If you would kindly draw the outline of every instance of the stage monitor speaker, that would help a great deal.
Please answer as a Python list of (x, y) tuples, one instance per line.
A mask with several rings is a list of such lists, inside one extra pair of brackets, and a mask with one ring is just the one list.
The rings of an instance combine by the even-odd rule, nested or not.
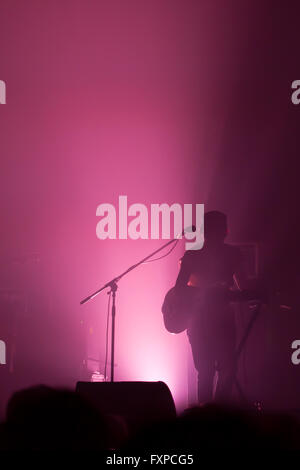
[(143, 426), (154, 422), (172, 419), (176, 417), (176, 410), (172, 395), (169, 389), (165, 383), (160, 382), (94, 382), (77, 382), (76, 391), (87, 399), (98, 409), (104, 414), (122, 417), (126, 422), (130, 430), (133, 431)]

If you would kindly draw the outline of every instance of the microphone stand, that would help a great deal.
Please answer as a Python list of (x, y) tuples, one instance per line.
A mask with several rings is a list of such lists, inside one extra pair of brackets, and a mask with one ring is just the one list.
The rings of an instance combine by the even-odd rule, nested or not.
[(83, 299), (80, 303), (82, 305), (93, 299), (95, 297), (102, 291), (107, 288), (111, 288), (112, 298), (112, 305), (111, 314), (112, 318), (111, 337), (111, 367), (110, 382), (114, 382), (114, 363), (115, 341), (115, 329), (116, 307), (116, 293), (118, 288), (117, 283), (127, 274), (131, 271), (135, 269), (140, 265), (161, 251), (168, 246), (177, 241), (185, 234), (185, 228), (177, 237), (169, 241), (153, 252), (149, 255), (144, 258), (137, 263), (131, 266), (125, 271), (118, 276), (114, 278), (90, 295)]

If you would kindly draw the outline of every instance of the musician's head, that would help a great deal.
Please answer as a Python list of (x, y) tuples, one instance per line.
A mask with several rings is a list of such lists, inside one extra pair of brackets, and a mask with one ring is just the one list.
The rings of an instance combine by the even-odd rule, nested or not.
[(216, 244), (224, 242), (225, 237), (226, 238), (228, 230), (227, 227), (227, 216), (223, 213), (219, 211), (210, 211), (204, 214), (204, 238), (206, 243), (214, 243)]

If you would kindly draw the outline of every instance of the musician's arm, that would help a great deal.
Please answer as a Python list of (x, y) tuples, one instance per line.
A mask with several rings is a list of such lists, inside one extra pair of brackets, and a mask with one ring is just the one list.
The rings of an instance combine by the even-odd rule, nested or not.
[(234, 281), (237, 288), (242, 291), (242, 300), (249, 300), (258, 299), (264, 303), (268, 303), (268, 294), (267, 290), (264, 285), (263, 286), (258, 278), (252, 279), (248, 278), (246, 275), (243, 263), (242, 262), (242, 258), (240, 255), (240, 261), (237, 265), (234, 275)]
[(233, 277), (235, 286), (238, 290), (244, 290), (249, 288), (249, 281), (246, 274), (242, 260), (242, 256), (240, 250), (238, 250), (236, 254), (236, 266)]

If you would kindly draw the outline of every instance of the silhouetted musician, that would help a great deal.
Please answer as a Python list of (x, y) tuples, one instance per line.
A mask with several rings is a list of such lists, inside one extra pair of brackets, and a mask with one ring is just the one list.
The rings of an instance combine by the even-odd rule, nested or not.
[(241, 261), (241, 255), (238, 248), (224, 243), (227, 233), (227, 216), (219, 211), (212, 211), (205, 214), (204, 219), (204, 244), (201, 250), (186, 251), (182, 259), (180, 271), (175, 285), (174, 294), (180, 303), (188, 305), (191, 311), (188, 317), (187, 331), (192, 350), (194, 363), (198, 373), (198, 395), (199, 403), (207, 402), (213, 399), (213, 386), (215, 371), (219, 373), (214, 398), (220, 401), (227, 401), (230, 397), (236, 366), (235, 355), (236, 339), (234, 314), (228, 294), (229, 290), (242, 274)]

